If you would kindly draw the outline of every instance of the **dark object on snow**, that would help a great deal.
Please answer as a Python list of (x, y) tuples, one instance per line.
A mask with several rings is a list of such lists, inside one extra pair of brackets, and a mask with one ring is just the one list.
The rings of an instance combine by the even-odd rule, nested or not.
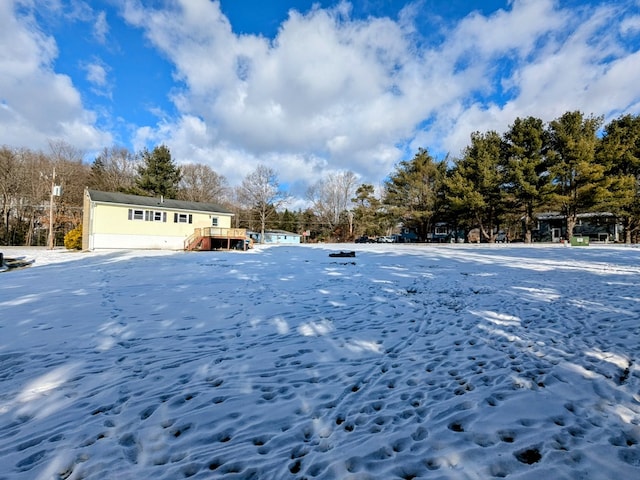
[(330, 252), (329, 257), (355, 257), (356, 255), (355, 251), (342, 251), (338, 253), (331, 253)]
[(10, 269), (22, 268), (29, 266), (35, 262), (35, 260), (27, 260), (23, 257), (15, 258), (8, 258), (4, 257), (3, 259), (0, 259), (0, 272), (6, 271)]

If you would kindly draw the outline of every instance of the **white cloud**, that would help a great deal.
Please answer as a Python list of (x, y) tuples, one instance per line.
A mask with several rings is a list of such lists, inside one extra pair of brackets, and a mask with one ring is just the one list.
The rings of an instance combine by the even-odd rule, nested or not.
[(104, 87), (107, 85), (108, 69), (104, 64), (104, 63), (98, 60), (96, 60), (83, 66), (87, 74), (87, 81), (97, 87)]
[[(96, 95), (105, 97), (111, 99), (113, 86), (109, 81), (110, 66), (106, 65), (100, 58), (94, 58), (92, 62), (83, 64), (82, 67), (86, 73), (86, 79), (90, 86), (92, 92)], [(108, 118), (109, 114), (105, 117)]]
[(104, 44), (106, 43), (108, 34), (110, 29), (107, 21), (106, 12), (102, 11), (97, 14), (93, 27), (93, 33), (94, 37), (99, 43)]
[[(216, 2), (183, 0), (170, 10), (144, 10), (129, 3), (126, 19), (145, 30), (153, 44), (172, 60), (185, 87), (172, 98), (184, 118), (161, 127), (181, 154), (204, 159), (233, 182), (251, 165), (267, 160), (287, 180), (314, 179), (332, 169), (349, 168), (360, 174), (363, 181), (375, 183), (386, 176), (404, 153), (403, 144), (457, 155), (468, 143), (471, 131), (504, 130), (518, 116), (536, 115), (548, 121), (567, 110), (583, 109), (588, 113), (626, 107), (639, 100), (637, 88), (620, 74), (625, 69), (635, 71), (633, 57), (620, 50), (613, 31), (609, 35), (602, 26), (615, 22), (619, 11), (606, 7), (565, 11), (552, 0), (518, 0), (486, 17), (475, 12), (443, 32), (443, 42), (435, 46), (415, 42), (417, 31), (413, 21), (422, 10), (408, 5), (397, 22), (387, 18), (352, 19), (348, 2), (329, 10), (316, 7), (306, 14), (292, 10), (274, 39), (235, 35)], [(185, 133), (190, 117), (198, 118), (198, 128), (208, 131), (207, 135), (194, 137)], [(626, 32), (634, 30), (634, 16), (621, 26)], [(239, 170), (235, 160), (244, 159)]]
[[(215, 0), (185, 0), (143, 3), (137, 0), (126, 0), (121, 11), (128, 24), (143, 31), (147, 41), (174, 65), (174, 89), (162, 93), (172, 100), (178, 115), (160, 112), (156, 125), (138, 125), (132, 141), (135, 150), (159, 143), (167, 144), (178, 162), (206, 162), (235, 185), (260, 162), (275, 168), (282, 180), (299, 194), (326, 173), (350, 168), (364, 181), (375, 185), (393, 170), (395, 162), (425, 146), (441, 157), (446, 151), (456, 156), (467, 145), (471, 131), (505, 130), (517, 116), (533, 115), (549, 121), (568, 110), (580, 109), (588, 114), (640, 113), (638, 32), (640, 27), (639, 15), (621, 4), (582, 5), (571, 10), (555, 0), (514, 0), (488, 16), (477, 12), (450, 24), (418, 3), (409, 3), (397, 18), (355, 19), (347, 1), (327, 10), (316, 6), (306, 13), (292, 10), (273, 39), (252, 35), (237, 35)], [(12, 2), (0, 4), (0, 46), (5, 46), (0, 69), (11, 74), (0, 78), (0, 129), (7, 137), (31, 146), (34, 140), (75, 134), (79, 146), (109, 142), (112, 137), (95, 129), (96, 115), (85, 107), (72, 79), (54, 71), (58, 50), (55, 40), (41, 32), (32, 18), (15, 16)], [(85, 65), (88, 81), (103, 92), (110, 92), (108, 66), (98, 60)], [(93, 33), (98, 40), (114, 37), (104, 12), (92, 16)]]
[(83, 107), (80, 95), (68, 76), (55, 73), (53, 66), (58, 54), (56, 40), (40, 31), (29, 11), (17, 16), (14, 1), (0, 2), (0, 72), (0, 95), (3, 107), (0, 111), (0, 143), (12, 146), (45, 149), (51, 139), (61, 139), (79, 148), (89, 148), (109, 142), (110, 136), (95, 127), (96, 115)]
[[(505, 11), (483, 19), (485, 31), (509, 30), (507, 37), (503, 33), (495, 34), (504, 39), (496, 42), (494, 35), (482, 41), (472, 34), (480, 20), (471, 17), (471, 27), (462, 22), (457, 32), (465, 32), (452, 38), (473, 38), (459, 41), (467, 47), (444, 47), (444, 51), (458, 50), (460, 59), (477, 41), (478, 49), (473, 63), (481, 66), (479, 75), (493, 83), (491, 87), (509, 92), (503, 103), (497, 103), (486, 95), (465, 105), (464, 100), (473, 96), (460, 96), (436, 122), (437, 135), (421, 135), (436, 144), (438, 137), (443, 138), (442, 147), (456, 156), (468, 142), (470, 132), (493, 130), (503, 132), (518, 117), (533, 115), (548, 121), (569, 110), (581, 110), (587, 114), (604, 114), (628, 111), (639, 113), (632, 105), (640, 100), (640, 90), (632, 78), (638, 78), (638, 52), (627, 52), (617, 39), (615, 30), (609, 27), (622, 17), (621, 9), (608, 6), (585, 8), (571, 11), (557, 10), (552, 2), (526, 1), (513, 3), (513, 21), (506, 21)], [(503, 54), (508, 55), (511, 48), (510, 69), (499, 76), (493, 72), (491, 58), (499, 58)], [(539, 11), (536, 15), (531, 12), (531, 8)], [(528, 22), (528, 28), (519, 29)], [(513, 42), (520, 35), (520, 41)]]
[[(215, 125), (216, 136), (251, 158), (282, 157), (281, 165), (291, 171), (280, 171), (282, 177), (306, 176), (317, 180), (316, 164), (311, 159), (320, 156), (326, 158), (328, 168), (342, 168), (352, 161), (371, 178), (386, 174), (400, 154), (389, 155), (388, 145), (393, 145), (398, 137), (408, 137), (426, 109), (418, 102), (409, 101), (402, 89), (413, 90), (415, 86), (406, 36), (402, 27), (388, 19), (350, 20), (348, 4), (341, 4), (333, 10), (315, 9), (304, 15), (292, 10), (273, 41), (253, 36), (235, 36), (216, 3), (184, 2), (175, 11), (141, 11), (130, 3), (125, 15), (129, 21), (146, 29), (148, 38), (173, 61), (186, 88), (173, 96), (174, 102), (185, 115), (197, 116), (209, 125)], [(185, 125), (178, 120), (174, 128), (181, 130)], [(219, 148), (218, 143), (210, 143), (209, 150)], [(185, 138), (177, 131), (173, 140)], [(222, 174), (233, 178), (235, 171)]]

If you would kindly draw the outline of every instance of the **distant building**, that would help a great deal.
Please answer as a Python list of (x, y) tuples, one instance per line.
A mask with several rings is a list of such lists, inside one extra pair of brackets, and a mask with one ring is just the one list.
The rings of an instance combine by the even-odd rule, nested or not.
[[(83, 217), (83, 250), (110, 249), (167, 249), (171, 250), (194, 249), (231, 248), (237, 242), (244, 244), (246, 230), (231, 228), (232, 213), (222, 207), (213, 204), (165, 199), (161, 197), (147, 197), (86, 189), (84, 194)], [(203, 243), (203, 237), (209, 240)]]
[[(617, 242), (621, 239), (623, 228), (619, 223), (614, 214), (607, 212), (590, 212), (577, 214), (577, 223), (572, 234), (576, 236), (588, 237), (591, 242)], [(545, 212), (537, 215), (537, 227), (533, 233), (534, 240), (544, 242), (559, 242), (567, 237), (567, 225), (566, 218), (563, 214), (556, 212)]]
[(301, 244), (301, 235), (296, 233), (289, 232), (282, 230), (265, 230), (264, 235), (264, 242), (261, 242), (261, 236), (260, 232), (250, 231), (247, 233), (250, 238), (252, 238), (255, 243), (276, 244)]

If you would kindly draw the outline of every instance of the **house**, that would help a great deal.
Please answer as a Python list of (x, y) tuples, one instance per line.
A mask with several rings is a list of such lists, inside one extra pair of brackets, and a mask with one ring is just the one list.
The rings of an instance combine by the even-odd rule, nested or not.
[(222, 207), (212, 204), (142, 196), (86, 189), (84, 194), (83, 215), (83, 249), (87, 250), (124, 248), (129, 249), (167, 249), (172, 250), (193, 249), (208, 250), (219, 248), (245, 247), (246, 230), (231, 228), (232, 213)]
[(257, 232), (249, 232), (248, 235), (251, 238), (257, 243), (274, 244), (301, 244), (301, 235), (296, 233), (289, 232), (282, 230), (265, 230), (264, 235), (264, 242), (260, 242), (261, 233)]
[(427, 241), (433, 243), (464, 243), (465, 238), (465, 234), (464, 230), (454, 228), (454, 226), (446, 222), (436, 222), (433, 227), (432, 232), (427, 234)]
[(400, 234), (397, 234), (396, 241), (400, 243), (414, 243), (418, 242), (419, 238), (415, 228), (406, 227), (402, 226), (400, 229)]
[[(591, 242), (607, 242), (611, 241), (615, 242), (620, 241), (623, 230), (616, 217), (612, 213), (606, 212), (589, 212), (577, 214), (577, 222), (573, 232), (573, 236), (588, 237)], [(533, 231), (534, 241), (544, 241), (559, 242), (566, 238), (567, 229), (566, 218), (563, 214), (556, 212), (546, 212), (537, 215), (537, 228)]]

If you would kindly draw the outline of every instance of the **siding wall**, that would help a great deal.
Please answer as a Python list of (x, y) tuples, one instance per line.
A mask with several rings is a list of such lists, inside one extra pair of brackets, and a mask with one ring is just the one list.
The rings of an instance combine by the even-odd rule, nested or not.
[[(144, 207), (86, 202), (90, 204), (85, 206), (85, 215), (83, 228), (86, 233), (86, 242), (83, 234), (83, 248), (91, 250), (98, 249), (126, 248), (143, 249), (183, 249), (183, 241), (193, 233), (195, 228), (202, 227), (210, 227), (212, 223), (212, 217), (218, 217), (218, 226), (224, 228), (231, 228), (231, 218), (229, 214), (188, 211), (179, 211), (154, 207)], [(159, 212), (162, 219), (166, 213), (166, 221), (130, 220), (129, 209), (155, 212)], [(174, 218), (175, 213), (191, 215), (192, 223), (175, 223)]]

